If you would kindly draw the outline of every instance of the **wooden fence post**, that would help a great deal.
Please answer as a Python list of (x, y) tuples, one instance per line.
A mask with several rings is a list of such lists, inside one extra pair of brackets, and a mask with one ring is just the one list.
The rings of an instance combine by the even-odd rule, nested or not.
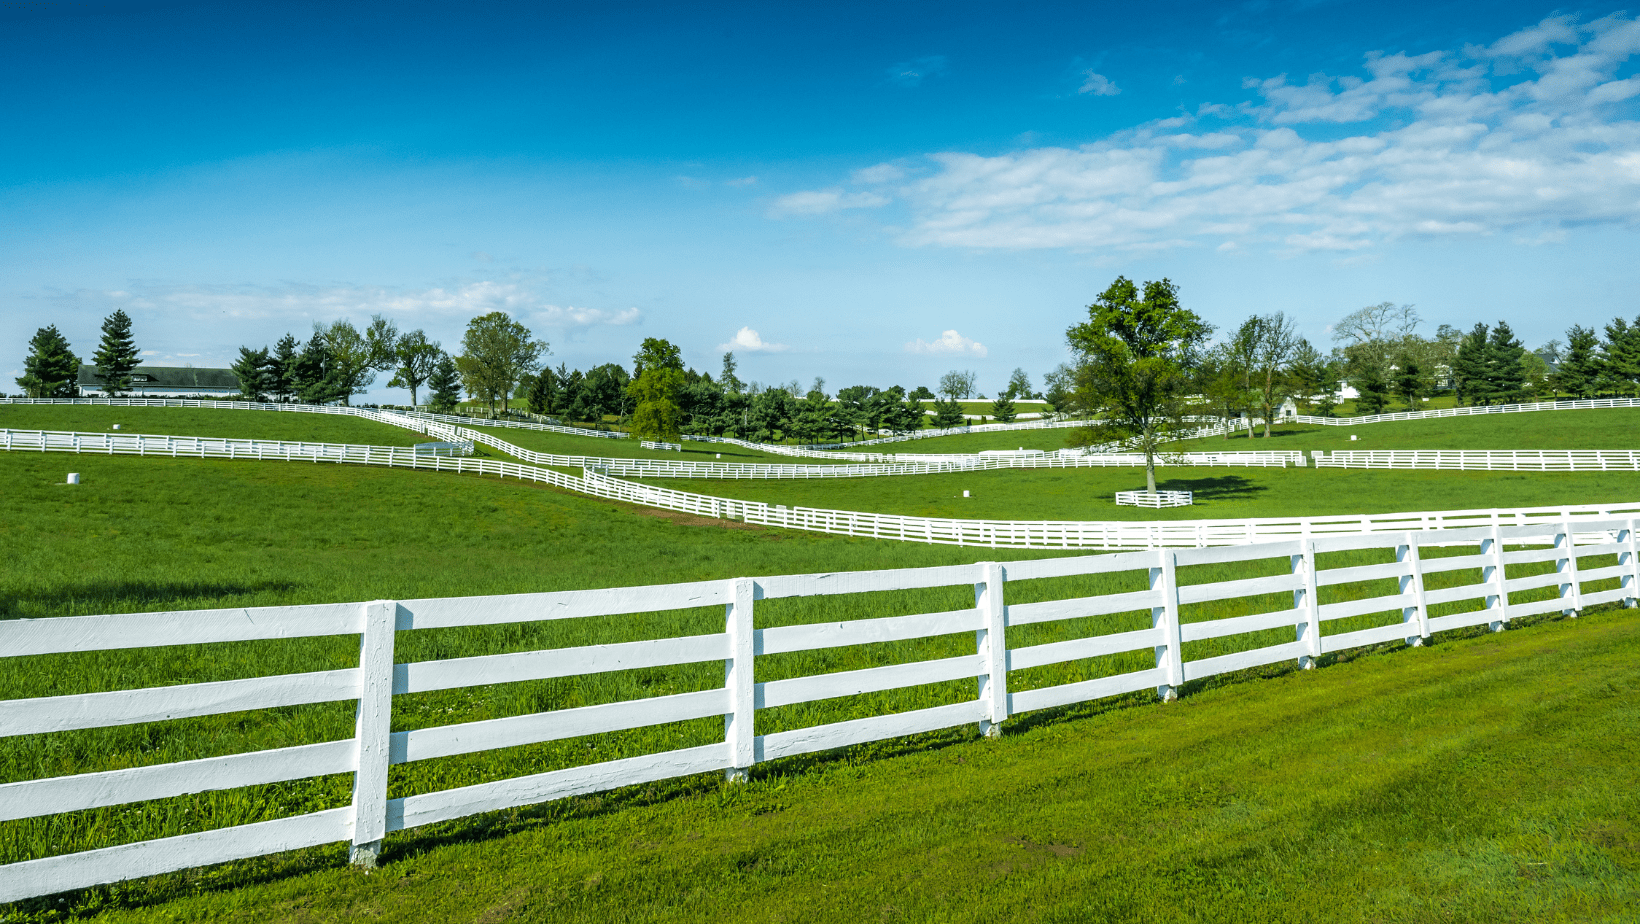
[(1182, 685), (1182, 664), (1180, 619), (1176, 575), (1176, 553), (1165, 549), (1158, 551), (1159, 567), (1150, 568), (1150, 586), (1161, 593), (1162, 605), (1153, 608), (1153, 625), (1161, 636), (1155, 650), (1157, 667), (1164, 670), (1166, 682), (1157, 686), (1158, 696), (1166, 703), (1177, 699), (1178, 687)]
[(376, 867), (386, 830), (388, 777), (394, 666), (394, 644), (398, 604), (391, 601), (376, 601), (365, 604), (359, 668), (360, 692), (356, 723), (357, 762), (353, 793), (354, 824), (349, 859), (352, 864), (368, 870)]
[(732, 581), (730, 603), (726, 605), (726, 630), (729, 646), (725, 683), (729, 698), (729, 710), (725, 716), (725, 735), (729, 759), (726, 778), (730, 782), (746, 782), (755, 759), (754, 614), (755, 584), (752, 578), (737, 578)]
[(1295, 625), (1295, 639), (1307, 644), (1307, 654), (1299, 656), (1298, 662), (1301, 669), (1313, 669), (1321, 653), (1319, 604), (1316, 574), (1316, 558), (1313, 539), (1303, 541), (1302, 554), (1291, 556), (1291, 567), (1295, 573), (1301, 572), (1303, 576), (1303, 588), (1293, 590), (1294, 608), (1304, 608), (1304, 619)]
[(996, 738), (1002, 735), (1001, 724), (1008, 716), (1007, 669), (1007, 652), (1005, 628), (1004, 569), (1000, 563), (984, 562), (979, 564), (981, 581), (974, 585), (976, 608), (980, 611), (983, 627), (976, 631), (976, 646), (986, 671), (978, 676), (978, 699), (983, 705), (984, 718), (979, 722), (979, 731), (985, 737)]
[(1508, 623), (1508, 595), (1506, 582), (1507, 578), (1503, 555), (1503, 548), (1497, 510), (1493, 511), (1491, 536), (1483, 540), (1481, 551), (1483, 555), (1490, 554), (1494, 563), (1483, 567), (1482, 583), (1494, 583), (1496, 594), (1486, 596), (1486, 606), (1488, 610), (1497, 609), (1497, 618), (1489, 622), (1490, 631), (1502, 632)]
[(1626, 587), (1627, 591), (1624, 598), (1624, 603), (1627, 608), (1634, 608), (1640, 605), (1640, 544), (1637, 540), (1635, 529), (1637, 520), (1631, 517), (1626, 523), (1625, 536), (1621, 541), (1626, 542), (1627, 548), (1619, 553), (1618, 560), (1619, 565), (1627, 564), (1629, 573), (1620, 577), (1620, 586)]
[(1397, 548), (1397, 561), (1408, 564), (1408, 573), (1399, 576), (1399, 590), (1403, 596), (1410, 590), (1414, 597), (1414, 605), (1403, 608), (1403, 624), (1416, 624), (1417, 635), (1406, 637), (1405, 642), (1408, 646), (1419, 647), (1429, 638), (1429, 615), (1425, 595), (1424, 576), (1421, 565), (1421, 556), (1418, 544), (1418, 532), (1407, 531), (1403, 541)]
[(1582, 609), (1581, 592), (1577, 571), (1577, 562), (1574, 537), (1570, 520), (1562, 520), (1560, 532), (1556, 536), (1555, 547), (1563, 549), (1566, 557), (1555, 560), (1556, 570), (1563, 578), (1559, 586), (1560, 599), (1571, 602), (1570, 608), (1562, 609), (1562, 615), (1576, 618)]

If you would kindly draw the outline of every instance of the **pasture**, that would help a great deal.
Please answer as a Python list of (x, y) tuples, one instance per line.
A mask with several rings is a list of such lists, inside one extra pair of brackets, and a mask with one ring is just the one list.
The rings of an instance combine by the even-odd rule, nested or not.
[[(1300, 673), (1278, 666), (1196, 683), (1165, 708), (1143, 695), (1025, 715), (999, 743), (962, 729), (758, 765), (746, 787), (698, 776), (436, 826), (390, 839), (384, 870), (368, 878), (340, 865), (338, 848), (318, 848), (76, 893), (69, 902), (19, 903), (10, 920), (319, 920), (361, 917), (605, 920), (730, 919), (926, 919), (1295, 920), (1322, 899), (1345, 920), (1419, 920), (1437, 906), (1453, 921), (1609, 917), (1635, 899), (1634, 745), (1596, 748), (1590, 741), (1633, 741), (1640, 722), (1632, 664), (1640, 627), (1616, 611), (1494, 636), (1447, 632), (1431, 648), (1328, 655), (1326, 670)], [(13, 453), (2, 454), (0, 618), (564, 590), (764, 574), (875, 569), (1049, 557), (1044, 553), (878, 542), (755, 527), (615, 504), (508, 479), (336, 465)], [(1640, 475), (1217, 469), (1161, 471), (1210, 481), (1193, 518), (1634, 501)], [(1119, 518), (1109, 492), (1143, 479), (1139, 469), (1076, 469), (773, 482), (695, 482), (690, 489), (787, 503), (911, 514), (1029, 519)], [(353, 705), (342, 703), (0, 740), (0, 783), (351, 737)], [(358, 660), (357, 639), (341, 637), (7, 659), (0, 699), (343, 668)], [(0, 863), (347, 804), (349, 775), (0, 823)], [(410, 695), (395, 707), (395, 730), (706, 689), (723, 683), (721, 662)], [(714, 739), (722, 720), (693, 720), (395, 767), (390, 790), (399, 796)], [(138, 432), (318, 440), (278, 430), (335, 424), (326, 441), (406, 445), (425, 436), (352, 418), (228, 411), (164, 418), (136, 408), (0, 408), (0, 426), (89, 430), (117, 421)], [(427, 660), (722, 631), (720, 606), (626, 618), (410, 633), (401, 659)], [(863, 645), (759, 661), (759, 681), (973, 653), (972, 632), (888, 645)], [(758, 609), (759, 625), (789, 625), (971, 607), (972, 596), (954, 589), (878, 594), (869, 601), (784, 600)], [(969, 679), (773, 709), (771, 731), (971, 698)], [(1038, 644), (1149, 625), (1145, 612), (1010, 629), (1009, 641)], [(1023, 671), (1021, 689), (1149, 667), (1149, 654), (1129, 653)], [(1135, 590), (1112, 577), (1044, 580), (1013, 602)], [(1269, 602), (1251, 599), (1203, 607), (1196, 620), (1238, 615)], [(1338, 620), (1334, 634), (1399, 621), (1399, 611)], [(633, 455), (637, 442), (585, 439), (601, 455)], [(1211, 581), (1257, 573), (1218, 566), (1181, 580)], [(1599, 418), (1605, 412), (1516, 415), (1500, 419)], [(1190, 658), (1221, 652), (1214, 640), (1186, 645)], [(526, 433), (498, 428), (497, 435), (530, 449)], [(74, 489), (59, 483), (70, 466), (85, 477)], [(41, 411), (41, 422), (11, 423), (17, 411)], [(1334, 601), (1371, 589), (1338, 587)]]

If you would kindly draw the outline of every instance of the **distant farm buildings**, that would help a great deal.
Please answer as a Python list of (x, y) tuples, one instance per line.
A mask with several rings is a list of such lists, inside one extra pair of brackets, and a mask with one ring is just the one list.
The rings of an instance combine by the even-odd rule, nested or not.
[[(133, 396), (164, 396), (215, 397), (239, 394), (240, 388), (239, 381), (230, 369), (174, 367), (139, 366), (133, 370), (130, 384), (124, 391)], [(100, 395), (105, 393), (104, 384), (98, 375), (95, 365), (81, 364), (77, 383), (82, 395)]]

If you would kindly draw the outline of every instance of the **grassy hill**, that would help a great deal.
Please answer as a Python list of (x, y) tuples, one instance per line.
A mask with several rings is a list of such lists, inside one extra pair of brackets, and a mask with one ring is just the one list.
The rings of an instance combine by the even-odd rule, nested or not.
[(341, 847), (318, 849), (84, 893), (71, 905), (23, 904), (7, 913), (11, 921), (232, 922), (417, 921), (764, 921), (1311, 922), (1508, 922), (1628, 920), (1640, 898), (1640, 696), (1632, 665), (1640, 653), (1640, 621), (1611, 614), (1352, 659), (1309, 672), (1273, 668), (1263, 681), (1197, 686), (1176, 704), (1157, 705), (1140, 697), (1039, 714), (992, 742), (961, 730), (761, 766), (741, 788), (704, 776), (496, 814), (480, 825), (446, 826), (389, 839), (384, 868), (367, 877), (345, 866)]
[(1145, 488), (1143, 468), (1015, 469), (905, 476), (774, 481), (737, 481), (652, 479), (645, 483), (694, 492), (778, 504), (915, 516), (1013, 520), (1139, 520), (1306, 516), (1640, 501), (1640, 472), (1529, 473), (1225, 467), (1159, 467), (1157, 474), (1158, 489), (1195, 491), (1194, 506), (1159, 510), (1115, 506), (1114, 492)]
[[(1157, 708), (1147, 697), (1023, 716), (1001, 742), (975, 741), (969, 729), (762, 765), (744, 789), (704, 776), (463, 821), (389, 838), (386, 868), (369, 878), (344, 867), (337, 847), (188, 872), (1, 911), (7, 920), (328, 920), (383, 916), (412, 920), (941, 920), (1310, 920), (1321, 906), (1336, 920), (1620, 918), (1636, 897), (1636, 621), (1625, 613), (1354, 659), (1303, 675), (1271, 668), (1268, 682), (1193, 684), (1180, 704)], [(620, 505), (506, 479), (337, 465), (0, 452), (0, 618), (555, 590), (768, 574), (1046, 557), (1047, 553), (927, 546), (771, 530)], [(1242, 508), (1291, 513), (1320, 502), (1405, 509), (1410, 496), (1444, 507), (1640, 497), (1640, 476), (1217, 469), (1177, 472), (1210, 480), (1196, 517)], [(348, 737), (353, 707), (338, 703), (0, 741), (0, 783)], [(359, 655), (353, 636), (5, 660), (0, 699), (348, 667)], [(769, 488), (788, 504), (808, 495), (1008, 517), (1074, 516), (1143, 476), (1133, 469), (1096, 469), (788, 482), (666, 482), (715, 493)], [(346, 804), (348, 778), (328, 777), (0, 824), (0, 863)], [(721, 663), (408, 695), (395, 702), (395, 730), (719, 686)], [(394, 796), (717, 739), (722, 721), (696, 721), (397, 766), (389, 783)], [(722, 631), (720, 606), (668, 614), (403, 634), (401, 661)], [(350, 418), (223, 411), (136, 418), (132, 409), (55, 408), (56, 415), (111, 411), (133, 431), (287, 438), (277, 428), (364, 427), (349, 443), (418, 435)], [(972, 697), (969, 679), (760, 712), (766, 731)], [(971, 632), (895, 647), (865, 646), (759, 662), (759, 679), (973, 652)], [(1145, 651), (1020, 672), (1021, 684), (1066, 682), (1145, 666)], [(961, 586), (875, 598), (872, 614), (935, 612), (973, 605)], [(1142, 612), (1026, 628), (1019, 645), (1149, 624)], [(857, 618), (862, 612), (799, 599), (758, 604), (760, 625)], [(1083, 594), (1118, 589), (1095, 582), (1057, 588)], [(1329, 627), (1340, 632), (1382, 622), (1380, 615)], [(937, 497), (976, 484), (975, 498)], [(71, 464), (85, 483), (60, 484)]]

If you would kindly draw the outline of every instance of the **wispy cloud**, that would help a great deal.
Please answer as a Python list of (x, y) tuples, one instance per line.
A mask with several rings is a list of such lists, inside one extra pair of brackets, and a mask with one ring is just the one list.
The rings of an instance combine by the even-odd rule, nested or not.
[(844, 210), (879, 207), (893, 201), (886, 196), (873, 192), (846, 192), (837, 186), (827, 189), (797, 192), (778, 198), (770, 209), (770, 215), (776, 217), (826, 214)]
[(545, 301), (526, 286), (511, 282), (481, 281), (458, 286), (415, 289), (381, 287), (286, 284), (280, 286), (143, 284), (112, 291), (80, 290), (50, 296), (56, 302), (105, 310), (120, 307), (130, 311), (149, 311), (202, 319), (287, 319), (294, 322), (345, 317), (359, 319), (378, 313), (411, 325), (427, 320), (469, 317), (500, 310), (535, 324), (566, 329), (605, 325), (625, 325), (640, 321), (641, 313), (635, 306), (617, 310), (554, 305)]
[(895, 182), (905, 177), (906, 171), (897, 165), (884, 163), (854, 171), (851, 178), (854, 183), (861, 184), (877, 184)]
[[(1369, 53), (1359, 74), (1315, 76), (1296, 84), (1281, 76), (1247, 81), (1253, 98), (1235, 105), (1205, 103), (1194, 113), (1151, 122), (1078, 148), (1037, 147), (991, 156), (959, 152), (928, 155), (929, 175), (900, 189), (872, 186), (867, 193), (840, 187), (793, 195), (789, 214), (822, 214), (868, 193), (874, 206), (889, 195), (905, 200), (913, 216), (901, 239), (912, 245), (1007, 249), (1044, 248), (1146, 250), (1200, 246), (1271, 246), (1292, 251), (1356, 252), (1399, 238), (1524, 234), (1587, 223), (1635, 223), (1640, 195), (1640, 127), (1627, 100), (1640, 96), (1640, 76), (1623, 75), (1640, 51), (1640, 21), (1617, 14), (1586, 23), (1558, 15), (1485, 46), (1419, 55)], [(1091, 81), (1088, 93), (1110, 84)]]
[(1106, 77), (1091, 70), (1084, 72), (1084, 80), (1078, 90), (1078, 94), (1085, 94), (1097, 96), (1112, 96), (1120, 94), (1120, 89)]
[(981, 358), (988, 356), (988, 350), (984, 345), (960, 334), (955, 329), (944, 331), (940, 337), (933, 341), (926, 341), (919, 338), (904, 345), (907, 352), (926, 354), (949, 354), (970, 355)]
[(782, 352), (788, 349), (786, 345), (764, 341), (758, 332), (748, 326), (743, 326), (728, 343), (718, 345), (718, 349), (722, 351), (764, 352)]
[(942, 75), (947, 71), (948, 63), (945, 56), (934, 55), (896, 64), (886, 70), (891, 82), (903, 87), (917, 87), (927, 78)]

